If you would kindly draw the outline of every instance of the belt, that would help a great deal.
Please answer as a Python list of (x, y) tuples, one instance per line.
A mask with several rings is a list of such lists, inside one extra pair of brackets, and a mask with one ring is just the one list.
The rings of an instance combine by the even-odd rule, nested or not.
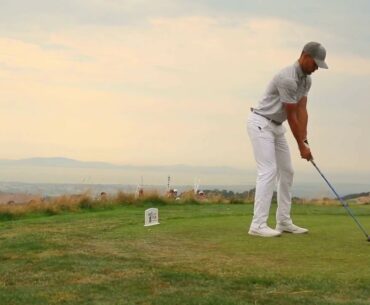
[(270, 118), (255, 111), (254, 108), (251, 108), (251, 112), (252, 112), (258, 115), (263, 117), (269, 121), (275, 124), (276, 125), (281, 125), (282, 123), (283, 122), (274, 121), (276, 120), (270, 119)]

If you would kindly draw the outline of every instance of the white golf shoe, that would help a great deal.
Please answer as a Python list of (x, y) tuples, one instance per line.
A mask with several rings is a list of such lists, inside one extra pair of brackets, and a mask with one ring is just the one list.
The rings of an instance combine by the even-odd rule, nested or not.
[(248, 233), (249, 235), (265, 237), (276, 237), (281, 235), (281, 232), (278, 231), (271, 228), (267, 226), (263, 226), (265, 227), (253, 228), (251, 227)]
[(275, 230), (281, 232), (286, 232), (296, 234), (301, 234), (308, 233), (309, 230), (305, 228), (302, 228), (298, 226), (293, 224), (294, 223), (288, 224), (282, 223), (278, 223)]

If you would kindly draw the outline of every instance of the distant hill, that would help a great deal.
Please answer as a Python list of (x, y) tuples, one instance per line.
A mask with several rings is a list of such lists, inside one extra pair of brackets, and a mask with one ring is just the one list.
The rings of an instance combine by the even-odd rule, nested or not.
[[(25, 193), (54, 195), (58, 194), (79, 192), (88, 188), (97, 193), (101, 191), (107, 192), (114, 191), (118, 189), (128, 191), (135, 190), (142, 179), (145, 186), (155, 186), (160, 189), (166, 189), (168, 181), (167, 177), (171, 175), (171, 186), (180, 190), (192, 188), (195, 182), (199, 181), (201, 189), (212, 189), (225, 190), (242, 193), (252, 189), (255, 185), (256, 174), (254, 169), (246, 169), (223, 166), (198, 166), (182, 164), (149, 166), (141, 166), (88, 161), (83, 161), (62, 157), (40, 158), (41, 157), (15, 160), (0, 159), (0, 191), (14, 193)], [(294, 197), (307, 198), (314, 198), (333, 197), (332, 192), (312, 169), (309, 173), (299, 173), (293, 185), (292, 193)], [(351, 198), (355, 195), (370, 191), (369, 179), (365, 176), (361, 177), (360, 182), (352, 179), (347, 180), (347, 174), (341, 176), (332, 174), (336, 179), (331, 180), (341, 195), (354, 194)]]
[(83, 161), (62, 157), (53, 157), (47, 158), (37, 157), (35, 158), (30, 158), (14, 160), (6, 159), (0, 159), (0, 166), (24, 166), (47, 167), (79, 168), (106, 169), (116, 169), (156, 171), (164, 171), (168, 172), (175, 171), (188, 172), (205, 173), (210, 174), (214, 173), (235, 174), (245, 174), (247, 170), (224, 166), (195, 166), (180, 164), (161, 166), (146, 166), (124, 165), (114, 164), (106, 162), (91, 162)]
[(85, 168), (114, 168), (118, 166), (116, 165), (104, 162), (87, 162), (71, 159), (69, 158), (59, 157), (43, 158), (37, 157), (39, 158), (30, 158), (14, 160), (0, 159), (0, 165), (11, 166), (21, 165), (22, 166), (52, 167)]

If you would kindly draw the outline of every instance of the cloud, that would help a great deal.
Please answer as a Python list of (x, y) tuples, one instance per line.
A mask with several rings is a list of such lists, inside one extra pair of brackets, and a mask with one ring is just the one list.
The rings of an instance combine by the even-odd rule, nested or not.
[[(173, 164), (180, 163), (212, 165), (226, 165), (240, 167), (253, 166), (253, 157), (244, 126), (249, 107), (255, 105), (272, 75), (283, 66), (290, 64), (298, 57), (302, 46), (306, 41), (322, 36), (329, 40), (329, 35), (314, 28), (290, 21), (273, 18), (240, 18), (235, 19), (199, 16), (175, 18), (154, 18), (138, 26), (109, 26), (83, 25), (65, 28), (42, 34), (47, 39), (24, 40), (0, 36), (1, 61), (0, 76), (4, 106), (0, 115), (2, 132), (0, 138), (3, 158), (15, 153), (18, 157), (59, 155), (66, 151), (70, 157), (85, 160), (101, 160), (121, 163), (142, 164)], [(363, 77), (369, 75), (369, 59), (360, 56), (340, 55), (334, 56), (328, 51), (331, 77)], [(40, 30), (33, 30), (36, 36), (40, 34)], [(102, 1), (96, 1), (94, 5), (102, 5)], [(119, 5), (113, 1), (108, 5)]]
[[(37, 0), (32, 1), (18, 0), (4, 0), (0, 12), (0, 33), (14, 35), (28, 39), (34, 30), (43, 31), (49, 33), (63, 29), (82, 26), (113, 27), (146, 25), (152, 19), (200, 16), (212, 18), (226, 18), (229, 26), (240, 18), (276, 19), (285, 20), (293, 24), (301, 24), (327, 32), (336, 37), (335, 50), (365, 56), (369, 55), (370, 47), (368, 43), (370, 37), (368, 12), (370, 8), (370, 3), (366, 0), (358, 0), (355, 5), (348, 1), (329, 0), (324, 2), (317, 0), (292, 4), (291, 0), (276, 1), (272, 0), (258, 1), (232, 0), (228, 1), (210, 0), (189, 1), (185, 0), (158, 0), (154, 1), (142, 0), (109, 1), (101, 0), (63, 0), (59, 1)], [(37, 37), (42, 41), (44, 37)]]

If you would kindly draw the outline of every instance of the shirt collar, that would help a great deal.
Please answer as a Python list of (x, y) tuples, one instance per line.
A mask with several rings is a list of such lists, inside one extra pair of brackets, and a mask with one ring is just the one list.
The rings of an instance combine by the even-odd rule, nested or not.
[(294, 65), (295, 67), (296, 72), (299, 79), (307, 78), (306, 77), (307, 75), (305, 74), (300, 66), (299, 62), (297, 60)]

